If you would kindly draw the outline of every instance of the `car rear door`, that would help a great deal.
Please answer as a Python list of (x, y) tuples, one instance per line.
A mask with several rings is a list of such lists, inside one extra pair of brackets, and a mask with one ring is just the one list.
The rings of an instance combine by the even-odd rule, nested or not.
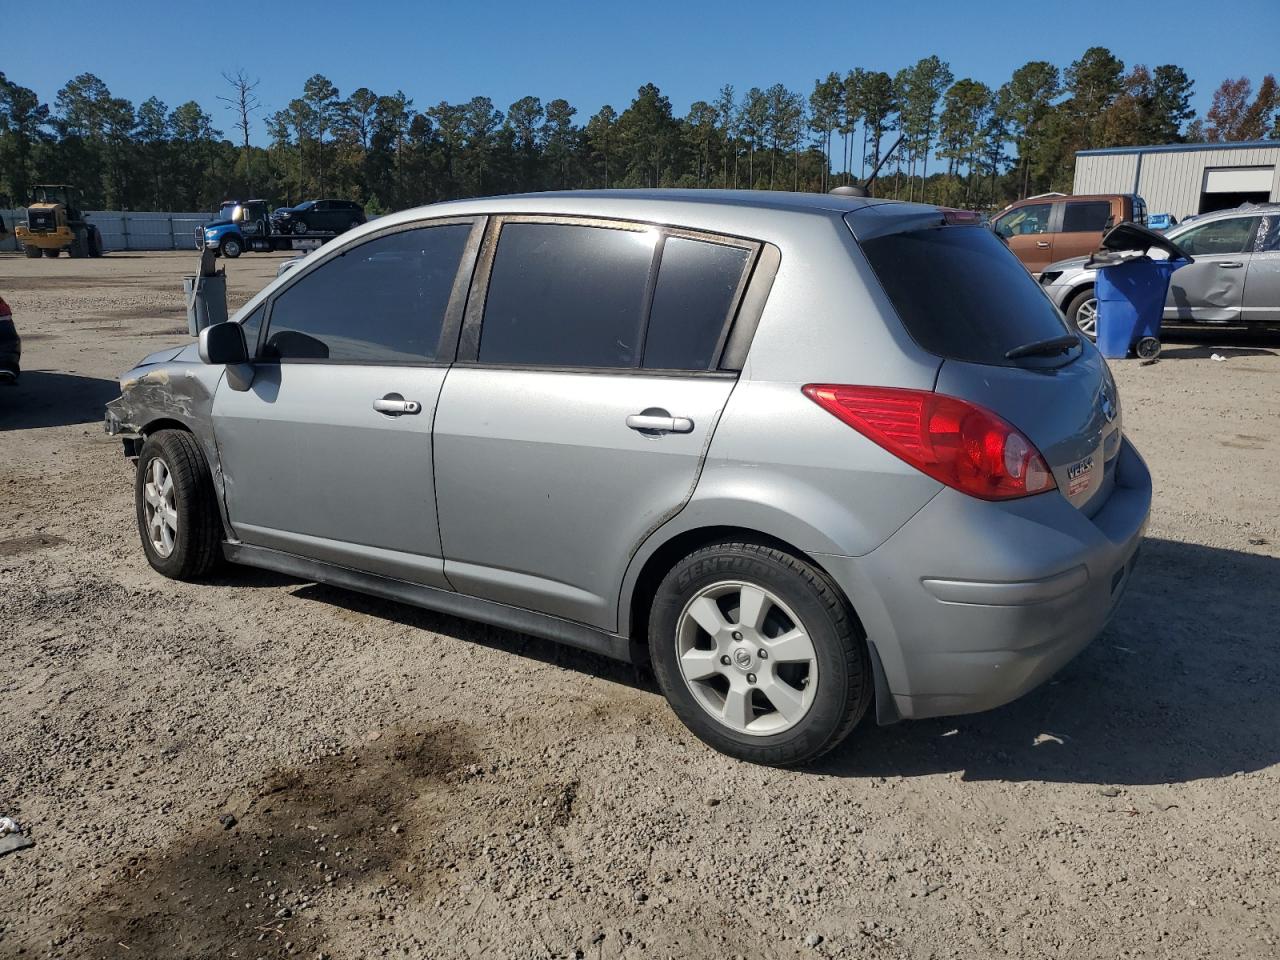
[(1061, 203), (1060, 229), (1053, 234), (1053, 258), (1057, 260), (1089, 255), (1098, 249), (1103, 233), (1114, 222), (1113, 201), (1105, 199), (1088, 200), (1068, 200)]
[(759, 245), (748, 241), (669, 230), (638, 223), (567, 218), (508, 217), (495, 224), (480, 261), (458, 356), (441, 395), (434, 434), (437, 497), (446, 575), (455, 590), (611, 630), (616, 628), (618, 591), (629, 559), (646, 536), (681, 509), (694, 489), (713, 430), (736, 381), (736, 371), (720, 368), (723, 344)]
[(1247, 269), (1243, 300), (1242, 319), (1248, 322), (1280, 326), (1280, 214), (1271, 214), (1262, 218), (1256, 232)]
[(229, 519), (237, 538), (245, 543), (430, 586), (445, 587), (434, 491), (431, 429), (439, 393), (452, 356), (483, 223), (465, 218), (388, 229), (303, 269), (270, 300), (248, 390), (237, 391), (224, 379), (214, 396), (213, 417)]
[(1192, 257), (1193, 262), (1178, 269), (1172, 275), (1164, 312), (1164, 320), (1238, 322), (1241, 318), (1245, 285), (1255, 232), (1260, 220), (1259, 216), (1238, 216), (1218, 219), (1195, 225), (1171, 238)]
[(1061, 258), (1054, 251), (1054, 235), (1051, 230), (1054, 204), (1050, 202), (1022, 205), (1000, 216), (993, 224), (995, 231), (1006, 240), (1008, 247), (1030, 272), (1038, 274), (1054, 261)]

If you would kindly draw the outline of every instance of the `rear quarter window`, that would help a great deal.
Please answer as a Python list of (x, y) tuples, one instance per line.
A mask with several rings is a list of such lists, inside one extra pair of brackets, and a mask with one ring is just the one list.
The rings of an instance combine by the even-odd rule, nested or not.
[(883, 235), (861, 242), (861, 248), (908, 333), (924, 349), (938, 357), (986, 364), (1015, 365), (1005, 355), (1016, 347), (1069, 334), (1066, 322), (1026, 269), (992, 231), (979, 226), (940, 226)]

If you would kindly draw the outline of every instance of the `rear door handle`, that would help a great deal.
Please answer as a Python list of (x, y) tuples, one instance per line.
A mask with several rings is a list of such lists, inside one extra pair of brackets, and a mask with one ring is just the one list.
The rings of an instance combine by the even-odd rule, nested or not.
[(660, 433), (691, 433), (694, 427), (693, 421), (689, 418), (641, 414), (627, 416), (626, 425), (631, 429), (643, 432)]
[(1236, 261), (1223, 261), (1216, 263), (1216, 266), (1229, 269), (1239, 268), (1243, 267), (1243, 263)]
[(417, 414), (421, 412), (421, 404), (416, 401), (406, 400), (397, 394), (391, 394), (373, 401), (373, 409), (377, 412), (393, 416)]
[(1037, 241), (1035, 245), (1039, 248), (1049, 248), (1051, 244), (1049, 241)]

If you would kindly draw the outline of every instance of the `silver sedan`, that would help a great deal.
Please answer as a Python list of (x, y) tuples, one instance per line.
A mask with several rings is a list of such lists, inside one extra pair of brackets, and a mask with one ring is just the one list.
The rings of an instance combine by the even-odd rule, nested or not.
[[(1216, 212), (1179, 225), (1165, 234), (1192, 256), (1193, 262), (1173, 274), (1163, 316), (1165, 323), (1188, 323), (1280, 325), (1280, 204), (1265, 204)], [(1080, 331), (1092, 338), (1096, 337), (1097, 305), (1094, 268), (1086, 267), (1086, 256), (1052, 263), (1038, 278), (1046, 293)]]

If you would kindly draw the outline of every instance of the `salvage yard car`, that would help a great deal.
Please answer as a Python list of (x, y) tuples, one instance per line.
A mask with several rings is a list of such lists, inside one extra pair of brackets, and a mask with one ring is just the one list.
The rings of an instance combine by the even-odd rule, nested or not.
[(1146, 466), (1124, 434), (1116, 386), (1095, 347), (1070, 329), (1036, 283), (989, 228), (935, 207), (847, 197), (699, 191), (594, 191), (452, 202), (400, 213), (352, 231), (272, 282), (230, 321), (202, 330), (199, 343), (155, 353), (122, 378), (122, 396), (108, 405), (107, 426), (136, 461), (136, 518), (148, 563), (169, 578), (201, 578), (220, 557), (525, 631), (622, 659), (647, 659), (675, 713), (700, 739), (732, 756), (769, 764), (805, 763), (838, 745), (870, 709), (880, 722), (988, 710), (1036, 687), (1097, 636), (1125, 591), (1147, 520), (1152, 489)]
[(0, 296), (0, 385), (16, 383), (20, 374), (21, 350), (21, 338), (17, 331), (10, 308), (4, 299)]
[[(1163, 323), (1280, 327), (1280, 204), (1253, 204), (1202, 215), (1168, 230), (1164, 235), (1192, 257), (1193, 262), (1173, 272), (1163, 314)], [(1094, 269), (1086, 265), (1088, 257), (1076, 257), (1049, 265), (1040, 276), (1041, 285), (1070, 321), (1091, 339), (1096, 338), (1097, 306)]]
[(1147, 215), (1146, 204), (1140, 196), (1119, 194), (1073, 195), (1052, 194), (1016, 201), (992, 219), (992, 227), (1006, 242), (1014, 253), (1033, 274), (1039, 274), (1051, 262), (1094, 252), (1107, 229), (1119, 223), (1130, 222), (1145, 226)]

